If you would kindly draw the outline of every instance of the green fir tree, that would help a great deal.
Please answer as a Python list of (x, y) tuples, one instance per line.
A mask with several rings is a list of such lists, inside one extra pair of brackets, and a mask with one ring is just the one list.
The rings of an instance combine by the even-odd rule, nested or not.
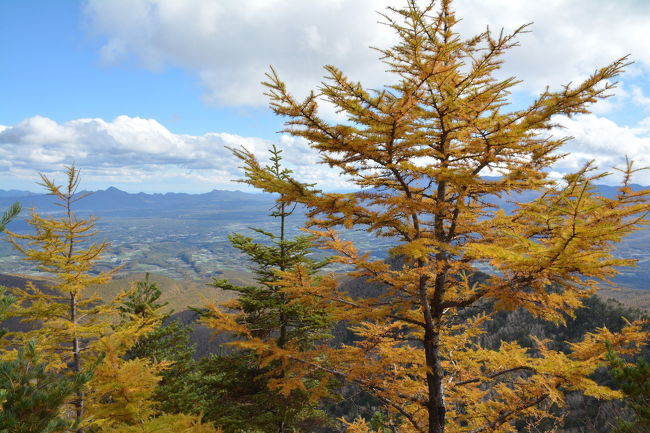
[(190, 343), (191, 328), (177, 320), (170, 320), (171, 312), (165, 313), (160, 312), (168, 304), (159, 302), (162, 293), (155, 282), (150, 280), (150, 276), (147, 272), (143, 281), (137, 281), (134, 289), (125, 299), (119, 309), (124, 316), (136, 316), (142, 319), (158, 317), (161, 324), (149, 333), (139, 338), (135, 344), (126, 355), (127, 359), (141, 358), (150, 360), (155, 363), (166, 362), (171, 364), (161, 372), (161, 379), (153, 396), (160, 411), (171, 413), (194, 412), (196, 405), (195, 391), (187, 385), (188, 377), (194, 368), (193, 356), (195, 347)]
[(157, 303), (162, 293), (156, 283), (150, 280), (150, 274), (146, 272), (144, 280), (137, 281), (134, 288), (126, 297), (122, 304), (118, 309), (124, 315), (134, 315), (143, 318), (151, 317), (157, 314), (168, 303)]
[[(304, 271), (312, 275), (327, 262), (311, 260), (308, 256), (313, 246), (309, 236), (297, 236), (291, 239), (287, 235), (287, 220), (295, 211), (297, 205), (286, 203), (281, 195), (270, 215), (278, 220), (278, 232), (274, 233), (258, 228), (250, 228), (265, 238), (267, 242), (259, 242), (250, 237), (237, 233), (229, 236), (232, 246), (246, 255), (252, 264), (251, 268), (256, 276), (257, 285), (247, 286), (234, 286), (226, 280), (215, 280), (213, 286), (239, 294), (237, 300), (229, 306), (239, 312), (238, 320), (247, 327), (253, 337), (265, 339), (275, 339), (279, 347), (284, 347), (290, 342), (294, 344), (309, 344), (310, 340), (322, 338), (326, 324), (324, 316), (317, 311), (309, 308), (303, 304), (291, 302), (289, 295), (277, 284), (280, 273), (300, 267)], [(271, 149), (271, 164), (266, 167), (269, 173), (279, 180), (285, 181), (290, 180), (292, 171), (282, 166), (281, 150), (274, 145)], [(250, 183), (247, 179), (243, 183)]]
[[(285, 380), (283, 366), (276, 363), (261, 364), (257, 354), (246, 346), (251, 339), (271, 341), (280, 348), (289, 347), (295, 348), (306, 347), (327, 336), (328, 320), (321, 311), (303, 303), (299, 303), (277, 283), (281, 273), (298, 269), (312, 275), (325, 264), (308, 258), (312, 245), (309, 236), (288, 237), (288, 219), (297, 208), (285, 202), (280, 195), (270, 215), (278, 222), (277, 232), (251, 228), (265, 240), (259, 241), (241, 234), (232, 234), (229, 238), (233, 246), (248, 257), (258, 285), (236, 286), (225, 280), (214, 280), (214, 287), (237, 293), (237, 299), (225, 305), (229, 313), (218, 307), (210, 308), (206, 321), (211, 326), (221, 331), (234, 332), (238, 337), (232, 344), (239, 349), (224, 355), (212, 357), (200, 363), (206, 377), (210, 378), (213, 395), (221, 404), (207, 408), (206, 416), (220, 425), (227, 432), (239, 431), (246, 426), (250, 431), (281, 432), (311, 431), (323, 422), (320, 411), (316, 410), (316, 400), (307, 378), (295, 378), (303, 381), (303, 390), (285, 393), (276, 386)], [(270, 150), (271, 156), (267, 171), (279, 181), (289, 181), (292, 171), (282, 166), (281, 150), (273, 146)]]
[(72, 396), (81, 391), (92, 375), (90, 370), (70, 376), (62, 375), (47, 369), (47, 363), (38, 355), (34, 343), (30, 342), (18, 351), (18, 357), (14, 360), (0, 362), (0, 433), (49, 433), (68, 432), (78, 427), (74, 422), (61, 416), (62, 407)]
[(621, 386), (621, 390), (625, 396), (626, 401), (633, 413), (633, 420), (620, 420), (614, 431), (617, 433), (650, 433), (650, 362), (646, 359), (642, 358), (638, 358), (635, 364), (626, 362), (610, 349), (607, 356), (610, 362), (612, 376)]

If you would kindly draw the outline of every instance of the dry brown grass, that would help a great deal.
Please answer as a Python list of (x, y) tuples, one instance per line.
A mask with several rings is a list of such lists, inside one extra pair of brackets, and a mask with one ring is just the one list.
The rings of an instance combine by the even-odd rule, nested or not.
[(650, 313), (650, 290), (646, 290), (626, 288), (612, 288), (606, 287), (600, 289), (596, 294), (603, 299), (614, 299), (629, 307), (639, 309)]
[[(168, 302), (166, 309), (177, 311), (186, 310), (190, 307), (202, 307), (209, 303), (220, 303), (234, 298), (234, 294), (208, 285), (209, 281), (178, 280), (158, 274), (150, 274), (150, 280), (156, 283), (162, 292), (160, 302)], [(108, 283), (91, 289), (89, 293), (95, 294), (105, 301), (111, 300), (122, 291), (128, 289), (136, 282), (145, 279), (145, 273), (117, 275)], [(251, 275), (232, 271), (226, 271), (219, 277), (228, 280), (235, 284), (250, 284), (254, 283)]]

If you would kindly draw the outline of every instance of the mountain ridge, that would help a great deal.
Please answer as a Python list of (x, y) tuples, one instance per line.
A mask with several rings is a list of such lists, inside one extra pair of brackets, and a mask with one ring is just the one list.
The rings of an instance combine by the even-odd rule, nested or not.
[[(130, 193), (114, 187), (110, 187), (104, 190), (90, 191), (80, 191), (78, 195), (87, 194), (87, 197), (75, 203), (76, 211), (84, 213), (94, 213), (98, 216), (117, 215), (127, 213), (143, 212), (147, 213), (173, 210), (194, 209), (208, 209), (232, 207), (233, 202), (237, 202), (238, 206), (244, 203), (256, 204), (263, 203), (271, 203), (275, 200), (271, 195), (238, 191), (219, 190), (215, 189), (206, 193), (197, 194), (183, 193)], [(0, 190), (0, 209), (6, 208), (16, 201), (21, 203), (24, 213), (28, 210), (34, 208), (41, 212), (58, 212), (62, 210), (55, 203), (55, 199), (49, 194), (38, 194), (21, 191), (30, 195), (11, 195), (7, 190)]]

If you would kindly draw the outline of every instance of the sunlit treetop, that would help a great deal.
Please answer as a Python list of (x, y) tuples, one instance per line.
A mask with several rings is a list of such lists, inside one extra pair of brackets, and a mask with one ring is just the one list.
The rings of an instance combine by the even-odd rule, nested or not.
[[(546, 320), (562, 323), (600, 283), (615, 275), (617, 267), (634, 263), (611, 255), (617, 241), (647, 223), (648, 191), (633, 191), (629, 184), (636, 169), (631, 161), (623, 168), (623, 181), (616, 198), (598, 197), (592, 183), (604, 176), (590, 163), (558, 182), (548, 177), (567, 140), (550, 134), (557, 116), (587, 113), (591, 104), (606, 97), (628, 61), (623, 57), (599, 69), (582, 82), (544, 91), (525, 109), (508, 111), (508, 94), (518, 82), (516, 78), (498, 79), (495, 74), (508, 50), (515, 46), (526, 25), (509, 34), (487, 31), (465, 40), (456, 31), (457, 19), (448, 0), (422, 5), (414, 1), (388, 9), (383, 18), (400, 38), (395, 46), (378, 50), (393, 79), (380, 89), (367, 89), (333, 66), (325, 66), (326, 76), (320, 88), (301, 100), (295, 99), (273, 69), (266, 84), (272, 110), (286, 119), (285, 133), (304, 138), (320, 154), (322, 162), (338, 169), (361, 189), (350, 194), (325, 193), (293, 179), (278, 179), (247, 150), (238, 151), (253, 185), (266, 191), (280, 193), (285, 201), (303, 203), (309, 210), (311, 233), (320, 237), (322, 246), (337, 253), (335, 261), (354, 267), (353, 275), (384, 283), (385, 290), (369, 298), (341, 292), (335, 279), (311, 277), (300, 269), (283, 273), (284, 290), (329, 312), (332, 317), (348, 320), (361, 339), (348, 347), (320, 346), (309, 355), (259, 342), (258, 351), (295, 365), (294, 377), (303, 377), (316, 368), (359, 384), (387, 405), (400, 432), (511, 432), (517, 420), (533, 422), (552, 418), (551, 405), (563, 405), (565, 390), (575, 390), (601, 398), (616, 398), (619, 394), (592, 381), (588, 376), (605, 363), (606, 339), (624, 350), (635, 350), (648, 336), (640, 324), (632, 324), (618, 335), (603, 329), (574, 344), (568, 354), (552, 350), (540, 339), (532, 349), (505, 342), (498, 351), (480, 347), (478, 336), (494, 310), (523, 308)], [(402, 266), (374, 259), (334, 230), (342, 226), (393, 238), (397, 244), (391, 251)], [(347, 121), (331, 123), (318, 114), (322, 100), (334, 106)], [(495, 197), (511, 199), (514, 208), (507, 212), (492, 205)], [(362, 421), (350, 427), (352, 431), (368, 431)], [(478, 271), (490, 267), (490, 276), (477, 279)]]

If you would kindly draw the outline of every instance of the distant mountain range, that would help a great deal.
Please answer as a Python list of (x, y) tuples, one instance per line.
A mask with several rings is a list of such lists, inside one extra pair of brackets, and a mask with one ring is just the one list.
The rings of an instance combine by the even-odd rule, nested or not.
[[(156, 272), (178, 279), (206, 279), (225, 271), (246, 271), (248, 265), (238, 252), (230, 246), (227, 235), (236, 232), (254, 237), (258, 235), (248, 228), (258, 227), (275, 232), (277, 221), (267, 216), (274, 205), (274, 197), (269, 194), (216, 190), (202, 194), (172, 193), (130, 193), (111, 187), (105, 190), (96, 191), (74, 205), (80, 215), (96, 215), (99, 219), (98, 226), (102, 237), (111, 243), (112, 249), (104, 256), (106, 269), (119, 263), (125, 272)], [(614, 281), (621, 286), (641, 289), (650, 288), (646, 283), (650, 274), (650, 230), (644, 229), (632, 234), (618, 246), (617, 253), (620, 257), (638, 259), (638, 267), (622, 269)], [(0, 212), (17, 201), (22, 204), (25, 216), (32, 207), (42, 214), (62, 212), (52, 196), (25, 191), (0, 190)], [(373, 257), (386, 258), (388, 249), (395, 244), (388, 238), (377, 238), (357, 229), (344, 232), (344, 237), (355, 242), (362, 251), (370, 252)], [(0, 273), (32, 273), (36, 271), (32, 265), (21, 260), (6, 242), (0, 242)], [(535, 195), (532, 191), (502, 199), (493, 198), (490, 202), (507, 211), (513, 208), (513, 202), (532, 200)], [(300, 211), (290, 219), (291, 236), (297, 234), (306, 219)], [(19, 232), (31, 230), (22, 217), (9, 224), (9, 229)], [(598, 193), (613, 198), (618, 192), (617, 186), (597, 185)], [(632, 189), (643, 189), (642, 185), (634, 185)]]
[(20, 197), (21, 198), (35, 195), (39, 195), (36, 193), (27, 191), (15, 190), (0, 190), (0, 198), (6, 198), (4, 197), (12, 198), (16, 198)]
[[(259, 194), (234, 191), (214, 190), (210, 192), (201, 194), (175, 193), (129, 193), (114, 187), (110, 187), (105, 190), (93, 191), (83, 191), (78, 194), (90, 194), (75, 204), (76, 210), (80, 212), (91, 212), (99, 216), (113, 216), (143, 212), (148, 215), (152, 213), (167, 212), (177, 213), (186, 210), (213, 209), (218, 208), (227, 209), (234, 206), (238, 208), (246, 204), (268, 204), (273, 203), (273, 197), (267, 194)], [(15, 190), (0, 190), (0, 209), (5, 208), (15, 201), (20, 202), (24, 210), (35, 208), (40, 212), (53, 212), (60, 211), (60, 207), (55, 205), (55, 200), (51, 195)]]
[[(272, 204), (274, 200), (270, 194), (223, 190), (213, 190), (207, 193), (198, 194), (184, 193), (129, 193), (114, 187), (110, 187), (104, 190), (79, 192), (90, 195), (75, 204), (76, 210), (80, 212), (90, 212), (100, 216), (112, 216), (123, 215), (137, 216), (136, 212), (143, 212), (142, 216), (149, 216), (153, 213), (168, 212), (178, 213), (183, 211), (210, 210), (220, 209), (245, 208), (247, 204), (256, 205)], [(18, 190), (0, 190), (0, 210), (17, 201), (20, 202), (24, 210), (35, 208), (40, 212), (53, 212), (60, 211), (60, 207), (55, 205), (55, 199), (50, 195)], [(519, 199), (528, 200), (534, 198), (534, 193), (528, 192), (507, 200), (494, 200), (494, 204), (499, 204), (506, 208), (511, 207), (508, 202)], [(617, 194), (619, 188), (606, 185), (597, 185), (598, 193), (611, 198)], [(638, 184), (631, 187), (636, 190), (646, 188)]]

